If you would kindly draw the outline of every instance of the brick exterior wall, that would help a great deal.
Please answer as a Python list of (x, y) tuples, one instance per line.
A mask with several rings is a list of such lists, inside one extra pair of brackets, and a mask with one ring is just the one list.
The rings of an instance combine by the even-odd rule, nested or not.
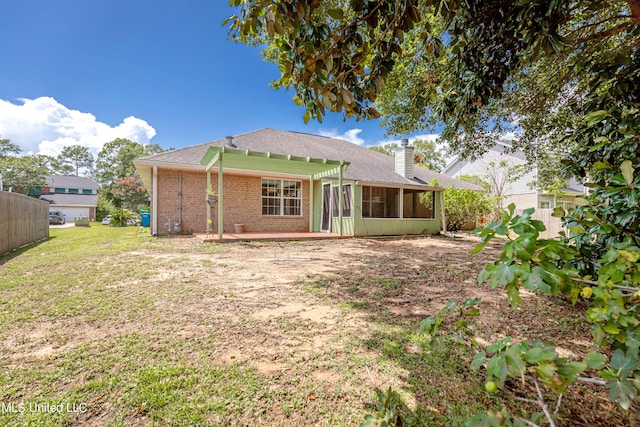
[[(244, 224), (246, 232), (302, 232), (309, 231), (309, 181), (302, 181), (302, 216), (262, 216), (261, 177), (257, 176), (233, 175), (224, 173), (224, 198), (223, 202), (224, 232), (234, 232), (234, 224)], [(158, 205), (157, 209), (158, 221), (157, 235), (167, 235), (167, 220), (177, 221), (180, 217), (182, 234), (190, 231), (197, 233), (206, 233), (206, 173), (200, 172), (172, 170), (159, 168), (157, 176)], [(217, 231), (217, 208), (212, 207), (212, 231)], [(211, 180), (213, 189), (217, 192), (217, 174), (212, 173)], [(180, 200), (180, 186), (182, 195)]]

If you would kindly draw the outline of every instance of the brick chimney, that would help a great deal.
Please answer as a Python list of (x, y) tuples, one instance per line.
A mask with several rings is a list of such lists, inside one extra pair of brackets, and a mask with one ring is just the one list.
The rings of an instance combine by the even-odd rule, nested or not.
[(414, 147), (408, 145), (409, 143), (408, 138), (401, 139), (400, 147), (395, 150), (395, 172), (404, 177), (410, 179), (414, 179)]

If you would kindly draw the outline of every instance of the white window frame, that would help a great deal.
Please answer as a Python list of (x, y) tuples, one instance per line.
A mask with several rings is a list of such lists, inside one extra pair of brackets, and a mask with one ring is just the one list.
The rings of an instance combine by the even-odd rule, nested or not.
[[(302, 180), (266, 177), (263, 177), (261, 180), (261, 193), (260, 197), (261, 201), (261, 215), (264, 217), (303, 217), (303, 187)], [(264, 196), (262, 194), (262, 189), (265, 181), (280, 181), (280, 195), (276, 197)], [(263, 200), (265, 197), (279, 200), (279, 214), (265, 214), (263, 211), (265, 206)], [(285, 197), (284, 192), (284, 181), (289, 182), (295, 182), (299, 184), (300, 188), (299, 187), (300, 197)], [(300, 200), (300, 205), (299, 214), (285, 214), (285, 200)]]

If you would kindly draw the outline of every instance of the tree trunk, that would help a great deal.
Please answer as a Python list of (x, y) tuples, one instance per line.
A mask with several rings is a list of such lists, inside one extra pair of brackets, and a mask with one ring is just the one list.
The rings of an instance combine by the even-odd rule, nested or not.
[(640, 0), (627, 0), (628, 3), (630, 7), (632, 16), (631, 20), (637, 24), (635, 25), (640, 25)]

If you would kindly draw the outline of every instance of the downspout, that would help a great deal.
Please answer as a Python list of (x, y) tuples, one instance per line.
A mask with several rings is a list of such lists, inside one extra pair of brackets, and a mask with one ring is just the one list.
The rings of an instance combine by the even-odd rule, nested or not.
[(158, 171), (157, 165), (154, 164), (152, 174), (152, 208), (151, 212), (152, 218), (152, 235), (157, 235), (158, 231), (158, 214), (157, 212), (158, 208), (157, 201), (158, 203), (157, 188), (157, 169)]

